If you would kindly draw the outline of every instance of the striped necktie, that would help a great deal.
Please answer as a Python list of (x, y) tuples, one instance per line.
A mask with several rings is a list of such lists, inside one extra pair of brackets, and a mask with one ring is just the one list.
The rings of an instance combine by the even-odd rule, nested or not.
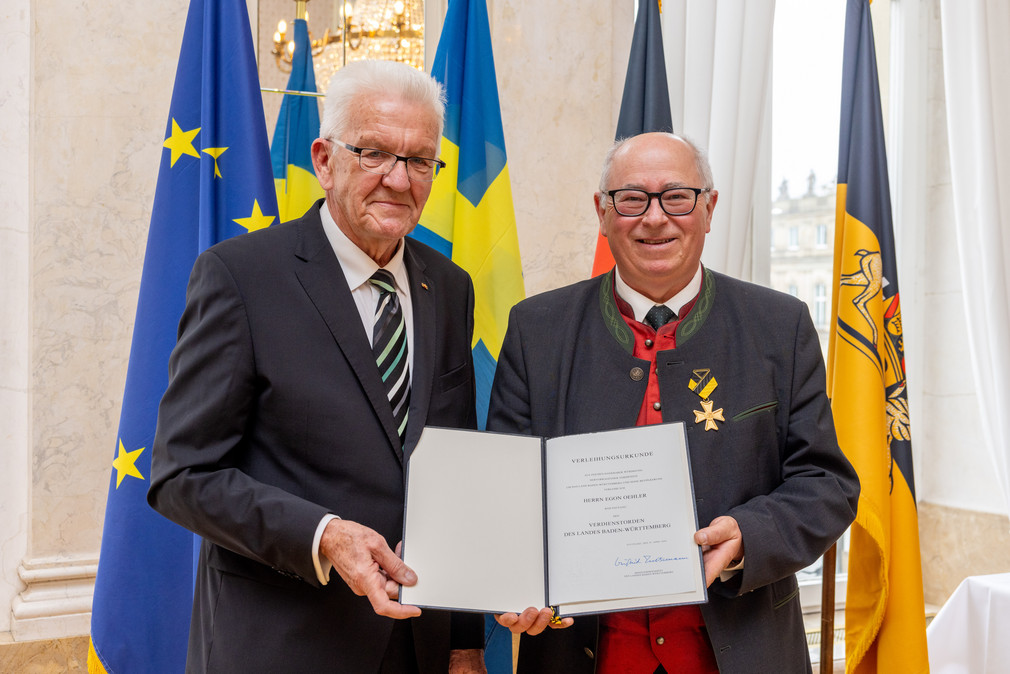
[(392, 275), (388, 270), (379, 269), (368, 280), (379, 290), (380, 296), (376, 307), (372, 338), (373, 352), (393, 413), (402, 448), (406, 432), (410, 394), (410, 390), (406, 330), (406, 325)]

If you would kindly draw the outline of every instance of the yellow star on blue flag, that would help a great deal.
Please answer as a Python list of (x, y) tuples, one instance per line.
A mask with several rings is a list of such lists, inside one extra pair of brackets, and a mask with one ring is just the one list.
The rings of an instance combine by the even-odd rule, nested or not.
[(254, 200), (251, 215), (247, 217), (235, 218), (234, 221), (248, 231), (254, 231), (268, 227), (275, 220), (275, 216), (271, 215), (265, 215), (262, 211), (259, 205), (258, 200)]
[(112, 465), (116, 472), (116, 488), (118, 489), (125, 477), (130, 476), (143, 480), (145, 479), (136, 466), (136, 461), (145, 448), (141, 448), (133, 451), (127, 451), (124, 446), (121, 439), (119, 442), (119, 452)]
[(171, 150), (171, 155), (170, 166), (174, 167), (179, 158), (183, 155), (187, 155), (199, 158), (199, 154), (194, 147), (193, 141), (200, 131), (199, 127), (185, 132), (179, 125), (175, 119), (171, 120), (171, 132), (164, 142), (164, 147)]
[(223, 177), (220, 171), (218, 161), (220, 157), (228, 148), (226, 147), (222, 147), (218, 148), (205, 148), (201, 151), (210, 156), (214, 159), (214, 169), (215, 177), (219, 178)]

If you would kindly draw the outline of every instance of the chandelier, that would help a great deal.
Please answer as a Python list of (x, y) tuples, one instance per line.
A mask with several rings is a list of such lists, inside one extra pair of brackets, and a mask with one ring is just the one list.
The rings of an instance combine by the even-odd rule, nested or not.
[[(329, 24), (320, 38), (313, 38), (310, 30), (310, 38), (316, 82), (319, 90), (324, 92), (332, 75), (346, 63), (363, 59), (376, 59), (403, 62), (419, 69), (424, 69), (424, 0), (360, 0), (356, 2), (332, 0), (333, 10)], [(274, 35), (273, 53), (278, 68), (283, 72), (290, 72), (294, 46), (293, 35), (289, 38), (287, 21), (281, 20)], [(307, 0), (296, 0), (296, 17), (308, 19)]]

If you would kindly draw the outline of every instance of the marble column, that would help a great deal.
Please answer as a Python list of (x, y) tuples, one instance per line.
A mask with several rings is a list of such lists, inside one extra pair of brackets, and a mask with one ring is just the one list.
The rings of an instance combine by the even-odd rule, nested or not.
[[(0, 11), (0, 32), (6, 37), (0, 44), (0, 61), (5, 65), (0, 71), (0, 153), (5, 159), (0, 165), (0, 181), (5, 203), (0, 212), (0, 403), (0, 597), (5, 608), (23, 587), (16, 571), (28, 543), (28, 490), (29, 356), (30, 326), (29, 272), (30, 154), (29, 138), (30, 116), (30, 0), (13, 0)], [(10, 611), (4, 609), (0, 614), (0, 632), (10, 631)]]
[(162, 139), (188, 1), (178, 0), (131, 8), (107, 3), (54, 0), (47, 2), (19, 2), (3, 19), (14, 23), (16, 52), (7, 55), (0, 92), (15, 105), (0, 105), (2, 144), (22, 160), (3, 183), (13, 185), (13, 204), (5, 204), (3, 235), (4, 346), (0, 371), (0, 408), (12, 421), (3, 425), (3, 506), (12, 512), (0, 519), (0, 541), (3, 545), (3, 593), (11, 610), (2, 614), (15, 641), (86, 634), (131, 334)]

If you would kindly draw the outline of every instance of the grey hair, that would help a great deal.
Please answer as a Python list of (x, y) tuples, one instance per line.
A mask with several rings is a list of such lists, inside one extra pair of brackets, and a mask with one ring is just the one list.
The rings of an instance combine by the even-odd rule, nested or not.
[[(667, 137), (685, 142), (692, 150), (696, 170), (703, 183), (700, 187), (705, 188), (714, 188), (714, 182), (711, 167), (706, 152), (687, 137), (671, 133), (663, 133)], [(614, 158), (623, 147), (636, 136), (618, 139), (610, 148), (604, 159), (599, 188), (601, 193), (607, 191)], [(706, 193), (706, 199), (710, 198), (710, 193)]]
[(340, 139), (348, 129), (354, 101), (360, 97), (376, 96), (397, 98), (429, 108), (438, 121), (438, 140), (440, 141), (444, 125), (446, 98), (443, 86), (430, 76), (406, 64), (379, 60), (362, 60), (349, 63), (333, 74), (328, 87), (320, 127), (320, 138)]

